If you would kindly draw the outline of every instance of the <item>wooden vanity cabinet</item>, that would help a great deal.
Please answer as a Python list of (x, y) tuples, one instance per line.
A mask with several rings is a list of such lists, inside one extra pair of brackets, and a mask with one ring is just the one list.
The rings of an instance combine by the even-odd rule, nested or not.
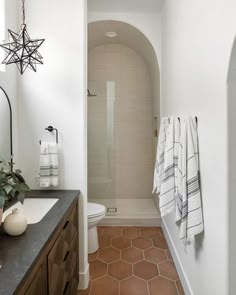
[(41, 256), (20, 290), (16, 295), (72, 295), (76, 294), (78, 283), (78, 230), (78, 202), (74, 202), (73, 206), (63, 220), (62, 224), (49, 242)]

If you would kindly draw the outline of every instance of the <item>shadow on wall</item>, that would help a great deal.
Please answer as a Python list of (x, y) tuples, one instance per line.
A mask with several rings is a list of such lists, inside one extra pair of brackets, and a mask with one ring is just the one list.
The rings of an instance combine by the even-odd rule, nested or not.
[(229, 294), (236, 294), (236, 283), (235, 279), (236, 275), (236, 258), (235, 254), (236, 242), (236, 236), (235, 229), (236, 217), (235, 213), (236, 209), (236, 200), (235, 196), (236, 192), (236, 136), (235, 128), (236, 124), (236, 58), (236, 38), (235, 38), (232, 50), (229, 66), (228, 79), (227, 83), (228, 89), (228, 111), (227, 109), (228, 117), (228, 180), (228, 203), (229, 205), (228, 212), (229, 220), (228, 218), (229, 226), (228, 236), (229, 238), (229, 272)]

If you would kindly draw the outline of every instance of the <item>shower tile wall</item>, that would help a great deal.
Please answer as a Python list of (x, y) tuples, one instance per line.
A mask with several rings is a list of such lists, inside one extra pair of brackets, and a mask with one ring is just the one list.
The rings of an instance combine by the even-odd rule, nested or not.
[[(153, 169), (153, 100), (151, 89), (151, 84), (148, 69), (142, 57), (133, 50), (122, 45), (115, 44), (96, 47), (89, 52), (88, 81), (88, 86), (91, 93), (95, 93), (97, 96), (88, 98), (88, 157), (89, 161), (88, 172), (89, 186), (89, 198), (150, 198), (152, 189)], [(110, 104), (114, 106), (114, 119), (110, 113), (109, 117), (112, 123), (107, 124), (108, 117), (107, 114), (108, 107), (107, 105), (110, 98)], [(108, 94), (108, 84), (110, 80), (110, 86), (114, 85), (114, 94)], [(107, 128), (108, 124), (114, 135), (107, 138)]]

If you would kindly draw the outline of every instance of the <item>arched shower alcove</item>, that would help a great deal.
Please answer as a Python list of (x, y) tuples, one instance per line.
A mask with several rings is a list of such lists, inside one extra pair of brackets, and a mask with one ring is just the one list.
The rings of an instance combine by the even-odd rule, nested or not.
[(236, 275), (236, 233), (235, 229), (236, 223), (236, 168), (236, 37), (235, 39), (230, 60), (229, 70), (228, 77), (228, 183), (229, 205), (229, 254), (229, 290), (230, 288), (229, 294), (236, 294), (236, 283), (235, 279)]
[[(157, 58), (152, 45), (142, 32), (125, 22), (108, 20), (89, 23), (88, 28), (88, 152), (88, 200), (103, 204), (109, 209), (103, 224), (146, 225), (159, 225), (160, 221), (159, 212), (153, 202), (157, 200), (152, 195), (152, 184), (160, 114), (160, 73)], [(106, 32), (115, 32), (116, 36), (112, 38), (107, 36)]]

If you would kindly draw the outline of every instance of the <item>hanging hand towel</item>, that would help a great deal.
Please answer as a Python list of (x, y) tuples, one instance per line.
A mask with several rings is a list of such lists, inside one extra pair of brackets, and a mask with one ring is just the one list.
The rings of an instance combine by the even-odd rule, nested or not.
[(164, 117), (161, 122), (160, 130), (158, 140), (158, 142), (156, 154), (156, 159), (154, 171), (153, 188), (152, 194), (153, 193), (158, 193), (160, 192), (161, 176), (163, 170), (164, 160), (164, 152), (166, 141), (167, 131), (169, 123), (169, 119), (166, 117)]
[(177, 202), (176, 221), (180, 221), (180, 239), (184, 239), (187, 243), (191, 242), (192, 238), (203, 231), (203, 216), (201, 200), (200, 183), (199, 162), (198, 143), (197, 130), (197, 126), (195, 118), (189, 118), (181, 120), (181, 136), (179, 149), (178, 170)]
[(164, 161), (163, 170), (161, 176), (160, 199), (159, 205), (161, 214), (161, 216), (165, 216), (167, 214), (171, 212), (175, 209), (175, 178), (174, 171), (175, 173), (174, 154), (174, 118), (172, 117), (169, 124), (167, 134), (166, 144), (164, 152)]
[[(174, 166), (175, 184), (175, 199), (177, 199), (178, 183), (178, 162), (179, 154), (180, 136), (180, 120), (179, 118), (175, 118), (174, 121)], [(177, 209), (177, 206), (176, 207)]]
[(55, 143), (42, 142), (41, 144), (40, 151), (40, 187), (44, 188), (49, 187), (54, 187), (58, 186), (58, 145)]

